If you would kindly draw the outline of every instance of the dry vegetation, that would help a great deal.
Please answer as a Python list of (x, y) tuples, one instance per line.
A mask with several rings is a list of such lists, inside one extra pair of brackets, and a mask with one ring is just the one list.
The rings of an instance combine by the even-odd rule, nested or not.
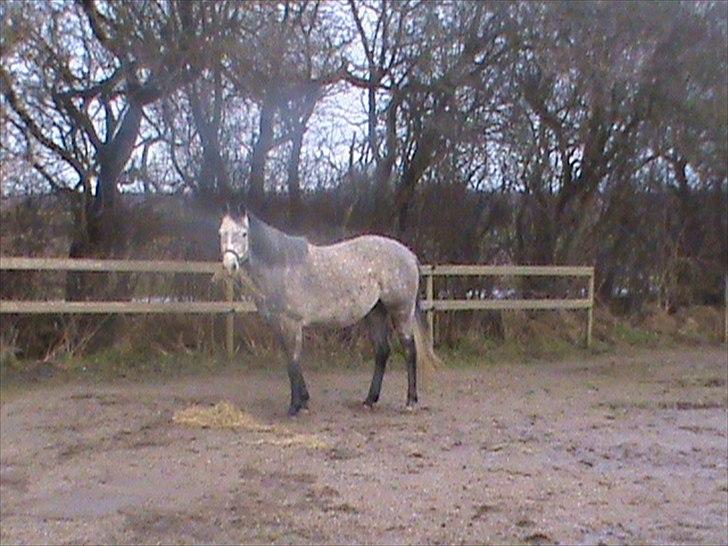
[[(41, 367), (51, 374), (72, 370), (100, 368), (101, 375), (131, 375), (172, 370), (171, 362), (183, 357), (183, 370), (203, 369), (218, 359), (225, 340), (223, 317), (170, 315), (145, 317), (12, 316), (2, 315), (0, 360), (5, 378), (27, 368), (33, 376)], [(559, 358), (582, 349), (585, 325), (584, 312), (558, 311), (539, 312), (509, 311), (438, 313), (436, 331), (440, 350), (463, 361), (517, 361), (545, 358)], [(594, 336), (596, 352), (610, 351), (629, 346), (653, 347), (680, 344), (721, 343), (723, 334), (723, 314), (720, 306), (693, 305), (670, 311), (656, 302), (643, 304), (639, 310), (626, 313), (618, 300), (598, 303)], [(127, 251), (135, 258), (216, 259), (215, 226), (208, 214), (187, 203), (165, 197), (137, 205), (138, 226), (150, 226)], [(61, 206), (46, 198), (3, 208), (1, 234), (4, 254), (14, 255), (58, 256), (67, 243), (72, 226)], [(119, 298), (119, 282), (123, 279), (123, 298), (165, 296), (198, 299), (222, 298), (222, 288), (206, 276), (124, 275), (89, 274), (100, 289), (101, 299)], [(366, 333), (360, 324), (341, 331), (313, 331), (307, 333), (308, 360), (315, 366), (350, 360), (360, 362), (371, 357)], [(66, 288), (66, 274), (49, 272), (24, 273), (3, 272), (0, 293), (6, 299), (45, 299), (64, 298)], [(439, 282), (439, 289), (450, 296), (462, 297), (467, 290), (494, 286), (544, 296), (559, 294), (572, 297), (581, 286), (577, 283), (523, 284), (506, 279), (464, 279)], [(268, 328), (255, 315), (235, 317), (239, 357), (252, 364), (260, 356), (276, 354), (277, 348)]]

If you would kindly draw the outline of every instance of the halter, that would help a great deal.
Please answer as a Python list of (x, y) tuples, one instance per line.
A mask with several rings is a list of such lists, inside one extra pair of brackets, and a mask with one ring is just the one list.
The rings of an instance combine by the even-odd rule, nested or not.
[(238, 253), (234, 250), (230, 249), (225, 249), (223, 253), (223, 257), (227, 254), (229, 253), (233, 255), (239, 268), (240, 268), (243, 263), (248, 259), (242, 260)]

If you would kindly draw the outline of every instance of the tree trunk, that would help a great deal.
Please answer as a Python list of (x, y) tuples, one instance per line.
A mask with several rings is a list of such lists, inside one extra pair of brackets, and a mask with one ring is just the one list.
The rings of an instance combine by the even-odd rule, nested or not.
[[(142, 106), (132, 101), (115, 135), (109, 135), (97, 154), (99, 165), (99, 175), (95, 194), (85, 214), (81, 215), (85, 220), (86, 226), (76, 231), (69, 250), (69, 256), (73, 258), (120, 256), (126, 246), (128, 233), (127, 218), (118, 199), (118, 184), (119, 178), (131, 155), (139, 133), (142, 116)], [(67, 300), (106, 299), (110, 296), (123, 297), (128, 290), (128, 278), (120, 274), (114, 291), (108, 290), (108, 283), (97, 274), (69, 271), (66, 284)]]
[(398, 149), (396, 132), (397, 112), (400, 100), (399, 96), (395, 95), (387, 108), (386, 129), (386, 135), (385, 139), (386, 149), (384, 155), (378, 155), (374, 176), (374, 186), (373, 207), (370, 213), (370, 229), (377, 230), (381, 228), (383, 223), (389, 218), (389, 207), (386, 200), (389, 190), (390, 181), (395, 164)]
[(248, 195), (248, 203), (255, 211), (263, 205), (264, 195), (265, 167), (268, 154), (272, 146), (273, 138), (274, 105), (272, 100), (266, 99), (261, 108), (259, 123), (258, 139), (255, 144), (251, 160), (250, 181)]
[(199, 179), (197, 189), (205, 201), (228, 201), (233, 197), (228, 169), (222, 157), (220, 149), (219, 136), (221, 120), (222, 96), (222, 82), (218, 72), (215, 76), (213, 112), (209, 114), (203, 110), (200, 98), (200, 92), (196, 85), (190, 89), (188, 95), (195, 125), (203, 148), (203, 156), (199, 174)]
[(287, 181), (289, 205), (289, 225), (294, 228), (299, 227), (301, 204), (300, 171), (300, 160), (304, 134), (305, 134), (305, 125), (301, 124), (296, 126), (295, 132), (292, 136), (292, 146), (287, 167)]
[(100, 168), (93, 210), (96, 217), (103, 217), (107, 211), (113, 211), (117, 202), (119, 176), (128, 162), (139, 134), (143, 111), (142, 105), (130, 100), (129, 107), (116, 134), (107, 136), (107, 140), (98, 151), (98, 159)]
[(440, 137), (437, 130), (432, 126), (425, 129), (424, 133), (417, 144), (412, 159), (406, 167), (397, 193), (396, 202), (397, 225), (399, 234), (403, 234), (408, 226), (409, 212), (414, 196), (416, 185), (433, 160), (440, 144)]

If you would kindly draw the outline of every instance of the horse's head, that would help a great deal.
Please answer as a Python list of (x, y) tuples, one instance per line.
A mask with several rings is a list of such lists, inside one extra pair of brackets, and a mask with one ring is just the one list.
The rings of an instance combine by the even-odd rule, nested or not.
[(230, 272), (236, 272), (248, 258), (249, 252), (249, 244), (248, 237), (249, 223), (247, 213), (237, 220), (228, 214), (223, 217), (219, 230), (222, 259), (224, 268)]

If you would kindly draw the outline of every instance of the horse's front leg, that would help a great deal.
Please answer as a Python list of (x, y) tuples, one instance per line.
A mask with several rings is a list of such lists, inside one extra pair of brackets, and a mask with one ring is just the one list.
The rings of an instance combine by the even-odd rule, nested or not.
[(307, 409), (308, 405), (309, 395), (303, 376), (300, 365), (300, 360), (302, 352), (302, 327), (300, 323), (285, 321), (279, 324), (281, 341), (287, 358), (287, 368), (291, 390), (291, 400), (288, 412), (289, 416), (294, 416), (298, 414), (301, 409)]
[(309, 397), (303, 376), (301, 371), (299, 362), (295, 359), (288, 362), (288, 372), (291, 388), (291, 400), (288, 412), (288, 416), (294, 416), (298, 414), (300, 410), (307, 410)]

